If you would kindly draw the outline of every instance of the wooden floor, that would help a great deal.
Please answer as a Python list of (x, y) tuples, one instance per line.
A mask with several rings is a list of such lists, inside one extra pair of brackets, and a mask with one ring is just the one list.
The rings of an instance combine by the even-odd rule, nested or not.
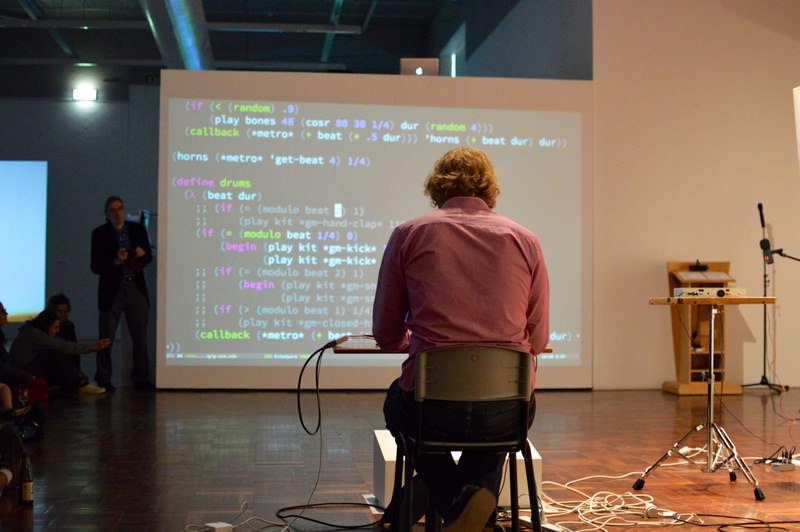
[[(312, 491), (322, 456), (321, 474), (312, 502), (361, 502), (363, 494), (372, 493), (372, 430), (383, 427), (381, 392), (323, 393), (323, 437), (306, 435), (298, 422), (294, 393), (279, 392), (139, 392), (122, 389), (110, 398), (54, 396), (45, 438), (27, 445), (33, 464), (36, 500), (32, 509), (16, 505), (16, 494), (6, 494), (0, 502), (1, 530), (170, 531), (193, 530), (187, 525), (218, 521), (237, 523), (256, 515), (276, 522), (275, 513), (281, 507), (304, 504)], [(677, 397), (657, 391), (622, 391), (618, 392), (540, 392), (532, 439), (543, 458), (544, 494), (559, 501), (578, 497), (549, 482), (563, 483), (592, 475), (620, 475), (643, 470), (688, 430), (706, 418), (705, 397)], [(701, 466), (689, 464), (656, 468), (639, 494), (653, 496), (656, 506), (684, 513), (710, 513), (796, 523), (781, 526), (800, 531), (800, 471), (776, 471), (765, 465), (753, 465), (753, 458), (771, 454), (778, 446), (793, 447), (800, 436), (795, 418), (800, 414), (800, 392), (794, 390), (777, 397), (754, 387), (740, 396), (726, 396), (720, 420), (761, 484), (766, 500), (755, 502), (752, 487), (741, 473), (733, 484), (727, 472), (703, 473)], [(366, 507), (308, 512), (313, 517), (347, 526), (369, 523), (376, 518)], [(572, 485), (587, 494), (605, 491), (620, 495), (631, 491), (634, 475), (621, 479), (589, 479)], [(701, 447), (706, 440), (703, 432), (686, 442), (689, 447)], [(323, 525), (295, 522), (295, 528), (319, 530)], [(313, 422), (315, 414), (312, 403), (307, 401), (306, 419)], [(574, 515), (548, 518), (551, 522), (575, 521)], [(638, 523), (628, 529), (643, 530), (656, 527)], [(569, 529), (588, 529), (587, 525), (568, 524)], [(257, 529), (264, 529), (264, 522), (249, 521)]]

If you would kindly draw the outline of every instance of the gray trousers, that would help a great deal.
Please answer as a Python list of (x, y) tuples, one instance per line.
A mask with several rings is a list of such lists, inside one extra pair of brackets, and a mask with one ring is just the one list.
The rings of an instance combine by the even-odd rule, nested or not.
[(131, 378), (135, 386), (148, 383), (147, 331), (149, 308), (148, 301), (135, 283), (128, 281), (123, 281), (110, 308), (100, 312), (99, 321), (99, 338), (111, 338), (112, 344), (108, 349), (98, 352), (95, 379), (101, 385), (111, 383), (112, 369), (111, 353), (113, 346), (113, 342), (120, 319), (124, 313), (132, 342), (132, 369)]

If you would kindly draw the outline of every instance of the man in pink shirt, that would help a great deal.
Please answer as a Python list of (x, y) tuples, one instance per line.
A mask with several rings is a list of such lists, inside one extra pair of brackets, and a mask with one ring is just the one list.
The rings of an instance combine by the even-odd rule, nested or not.
[[(425, 183), (425, 192), (438, 209), (402, 224), (393, 231), (385, 250), (379, 274), (373, 312), (373, 335), (383, 350), (410, 353), (402, 366), (401, 376), (390, 386), (384, 406), (387, 427), (394, 433), (413, 435), (416, 431), (416, 408), (413, 395), (416, 354), (432, 348), (462, 344), (479, 344), (505, 347), (537, 355), (543, 351), (548, 341), (549, 286), (546, 268), (539, 240), (531, 231), (493, 211), (499, 191), (493, 166), (483, 151), (472, 148), (455, 148), (440, 158)], [(448, 530), (482, 530), (487, 521), (491, 522), (498, 497), (504, 457), (501, 453), (474, 452), (463, 454), (457, 466), (448, 455), (428, 455), (418, 466), (420, 477), (434, 498)], [(497, 410), (482, 415), (483, 430), (499, 430), (515, 421)], [(532, 394), (530, 418), (532, 422), (535, 405)]]

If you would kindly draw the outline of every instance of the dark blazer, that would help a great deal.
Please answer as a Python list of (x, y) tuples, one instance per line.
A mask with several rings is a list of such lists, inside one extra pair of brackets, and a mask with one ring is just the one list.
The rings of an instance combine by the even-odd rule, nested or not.
[[(118, 250), (118, 241), (116, 232), (113, 226), (108, 222), (93, 230), (91, 241), (91, 271), (99, 275), (98, 284), (98, 306), (100, 310), (105, 310), (111, 307), (123, 279), (123, 266), (114, 265)], [(148, 293), (143, 272), (143, 268), (152, 261), (152, 252), (147, 233), (143, 226), (135, 222), (126, 221), (125, 225), (129, 234), (131, 246), (129, 254), (128, 265), (134, 273), (134, 281), (150, 303)], [(142, 248), (146, 253), (143, 257), (135, 259), (133, 251), (137, 246)]]

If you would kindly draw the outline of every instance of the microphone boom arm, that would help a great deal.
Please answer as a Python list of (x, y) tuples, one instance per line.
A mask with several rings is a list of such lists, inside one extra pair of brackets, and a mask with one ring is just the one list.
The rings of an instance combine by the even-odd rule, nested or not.
[(789, 259), (800, 262), (800, 258), (796, 257), (795, 257), (784, 252), (782, 248), (772, 250), (771, 253), (776, 254)]

